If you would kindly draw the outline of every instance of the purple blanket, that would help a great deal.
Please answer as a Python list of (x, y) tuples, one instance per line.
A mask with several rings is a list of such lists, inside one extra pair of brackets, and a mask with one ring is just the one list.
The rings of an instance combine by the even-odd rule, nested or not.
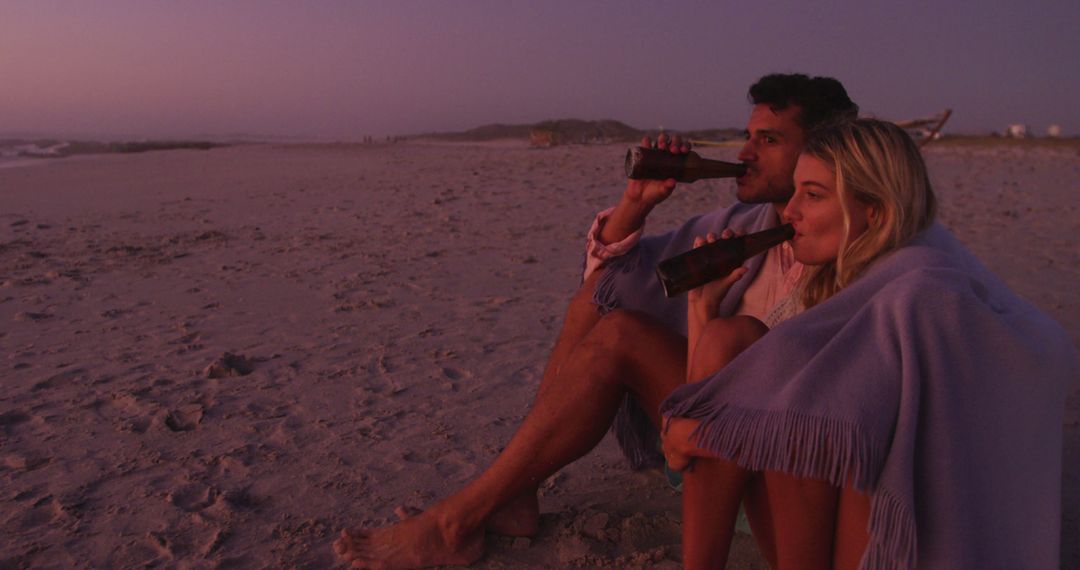
[[(1063, 417), (1067, 387), (1078, 376), (1072, 340), (1056, 323), (1011, 292), (940, 225), (934, 225), (907, 246), (880, 259), (864, 276), (831, 299), (777, 326), (718, 374), (676, 390), (662, 406), (663, 415), (702, 419), (698, 444), (751, 470), (776, 470), (853, 486), (871, 495), (870, 543), (861, 568), (1055, 568), (1059, 567)], [(685, 335), (685, 300), (664, 298), (651, 271), (659, 260), (689, 248), (694, 236), (728, 227), (757, 230), (777, 223), (771, 208), (760, 206), (739, 206), (695, 219), (676, 232), (643, 241), (639, 248), (607, 269), (595, 298), (604, 309), (623, 308), (647, 312)], [(627, 456), (638, 466), (657, 460), (656, 434), (643, 414), (629, 398), (614, 429)], [(731, 314), (744, 290), (735, 288), (724, 301), (721, 314)]]
[(1057, 568), (1059, 564), (1063, 418), (1067, 387), (1077, 376), (1072, 341), (1056, 323), (1008, 290), (938, 224), (905, 247), (884, 257), (852, 285), (824, 303), (780, 324), (715, 376), (677, 389), (662, 406), (663, 415), (701, 419), (698, 444), (751, 470), (773, 470), (855, 486), (871, 495), (870, 543), (861, 568)]

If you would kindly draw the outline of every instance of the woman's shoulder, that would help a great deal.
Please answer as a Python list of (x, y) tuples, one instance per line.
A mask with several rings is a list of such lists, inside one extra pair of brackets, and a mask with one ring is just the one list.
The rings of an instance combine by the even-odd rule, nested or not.
[(949, 319), (969, 310), (977, 310), (1042, 322), (1048, 320), (1038, 309), (1011, 290), (1006, 283), (996, 276), (940, 224), (934, 224), (909, 243), (888, 255), (866, 274), (866, 285), (874, 289), (869, 298), (876, 304), (886, 304), (894, 310), (904, 309), (908, 312), (920, 314), (920, 318)]

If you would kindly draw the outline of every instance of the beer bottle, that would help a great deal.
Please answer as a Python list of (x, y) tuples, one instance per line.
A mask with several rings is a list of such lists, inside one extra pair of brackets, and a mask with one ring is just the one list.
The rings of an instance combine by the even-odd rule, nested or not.
[(728, 239), (720, 239), (712, 243), (708, 243), (684, 253), (664, 260), (657, 267), (656, 272), (667, 297), (672, 297), (712, 281), (726, 276), (744, 263), (746, 259), (762, 253), (770, 248), (794, 237), (794, 229), (789, 223), (775, 228)]
[(679, 182), (686, 183), (707, 178), (739, 177), (746, 171), (746, 165), (703, 158), (694, 151), (683, 154), (674, 153), (664, 150), (641, 147), (632, 147), (627, 152), (625, 162), (626, 177), (637, 180), (641, 179), (664, 180), (672, 178)]

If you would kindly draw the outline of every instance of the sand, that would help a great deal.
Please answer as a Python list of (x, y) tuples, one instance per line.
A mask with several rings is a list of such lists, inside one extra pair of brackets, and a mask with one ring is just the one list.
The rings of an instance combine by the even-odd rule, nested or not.
[[(529, 149), (521, 141), (476, 145), (414, 142), (394, 145), (255, 146), (68, 158), (0, 170), (0, 568), (287, 568), (328, 568), (338, 565), (329, 545), (342, 526), (386, 523), (398, 503), (423, 507), (478, 474), (505, 444), (528, 409), (568, 299), (579, 283), (584, 232), (596, 211), (613, 203), (622, 189), (622, 144)], [(925, 152), (942, 202), (941, 217), (995, 272), (1080, 338), (1080, 156), (1073, 148), (931, 147)], [(679, 499), (655, 473), (628, 471), (610, 436), (593, 453), (543, 484), (541, 533), (533, 539), (488, 538), (488, 554), (475, 568), (614, 567), (679, 567)], [(1063, 567), (1080, 569), (1080, 396), (1075, 385), (1067, 408), (1063, 512)], [(702, 182), (682, 189), (651, 218), (648, 231), (663, 231), (692, 214), (732, 202), (730, 182)], [(749, 538), (739, 537), (732, 567), (763, 568)], [(705, 154), (731, 159), (732, 149), (709, 149)]]

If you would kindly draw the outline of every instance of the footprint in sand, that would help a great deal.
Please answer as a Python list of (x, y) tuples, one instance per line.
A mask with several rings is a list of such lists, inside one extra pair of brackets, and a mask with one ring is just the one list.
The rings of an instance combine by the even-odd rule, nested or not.
[(85, 370), (81, 369), (73, 369), (56, 374), (42, 381), (36, 383), (30, 388), (34, 391), (70, 386), (77, 383), (81, 380), (83, 380), (82, 376)]
[(16, 452), (4, 455), (0, 464), (9, 469), (19, 471), (33, 471), (51, 462), (53, 458), (37, 453), (24, 453)]
[(28, 530), (51, 523), (58, 519), (69, 516), (65, 509), (58, 500), (50, 496), (48, 496), (36, 502), (33, 507), (23, 513), (18, 519), (18, 526), (20, 530)]
[(241, 376), (245, 376), (253, 372), (255, 361), (241, 354), (237, 354), (226, 352), (219, 359), (207, 366), (204, 373), (207, 378), (224, 378)]
[(190, 513), (200, 511), (212, 505), (216, 502), (218, 495), (218, 491), (212, 487), (199, 483), (190, 483), (181, 487), (168, 495), (168, 499), (172, 504), (185, 511)]
[(456, 453), (451, 453), (438, 459), (435, 464), (436, 472), (444, 479), (457, 482), (461, 482), (470, 479), (475, 475), (477, 468), (474, 462), (469, 461), (460, 454)]
[(165, 417), (164, 423), (167, 428), (174, 432), (183, 432), (195, 430), (201, 423), (204, 416), (204, 407), (198, 404), (190, 404), (168, 412)]
[(466, 377), (472, 377), (471, 373), (464, 371), (451, 367), (443, 367), (441, 371), (443, 376), (447, 379), (452, 381), (456, 381)]
[(40, 424), (40, 418), (26, 413), (20, 410), (12, 410), (0, 414), (0, 429), (8, 437), (15, 435), (18, 431), (22, 429), (23, 424), (29, 423), (33, 420), (38, 419)]
[(152, 407), (139, 399), (136, 394), (123, 392), (112, 395), (109, 400), (97, 399), (86, 407), (93, 409), (103, 418), (110, 421), (118, 431), (122, 431), (138, 433), (145, 433), (153, 423), (154, 416)]
[(124, 559), (137, 561), (146, 568), (154, 567), (174, 557), (171, 543), (166, 535), (160, 532), (152, 531), (140, 539), (128, 543), (125, 548)]
[(19, 312), (14, 315), (13, 320), (18, 321), (40, 322), (52, 318), (54, 315), (42, 312)]
[(237, 489), (227, 492), (224, 496), (226, 502), (233, 507), (239, 509), (255, 509), (268, 501), (269, 497), (264, 495), (260, 495), (252, 490), (250, 485), (243, 488)]

